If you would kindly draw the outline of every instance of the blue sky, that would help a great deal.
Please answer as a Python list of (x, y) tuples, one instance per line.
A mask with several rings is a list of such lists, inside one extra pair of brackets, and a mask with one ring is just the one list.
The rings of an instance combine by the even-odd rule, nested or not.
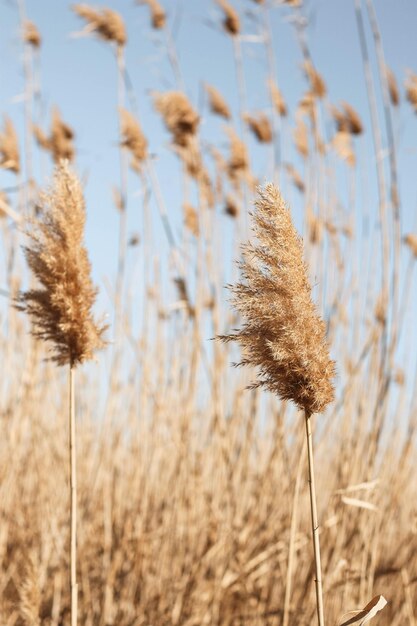
[[(92, 37), (73, 37), (83, 29), (66, 0), (26, 0), (27, 15), (39, 27), (43, 40), (40, 56), (41, 102), (35, 108), (35, 120), (48, 128), (51, 106), (58, 105), (63, 117), (76, 131), (77, 169), (86, 179), (86, 195), (88, 211), (87, 237), (95, 278), (101, 286), (114, 280), (117, 258), (118, 215), (113, 203), (112, 189), (119, 184), (119, 161), (117, 116), (117, 76), (115, 58), (110, 46)], [(329, 99), (334, 104), (346, 99), (360, 112), (367, 133), (357, 141), (363, 189), (358, 189), (358, 205), (363, 200), (376, 207), (375, 173), (370, 120), (354, 12), (354, 2), (350, 0), (317, 0), (305, 4), (305, 14), (309, 17), (308, 39), (314, 63), (326, 80)], [(176, 161), (169, 148), (169, 137), (152, 106), (152, 91), (176, 88), (176, 81), (166, 55), (165, 34), (150, 30), (148, 9), (130, 0), (109, 0), (105, 3), (97, 2), (93, 6), (108, 6), (120, 12), (126, 23), (128, 35), (127, 66), (138, 105), (141, 124), (149, 140), (165, 201), (178, 231), (181, 223), (181, 182)], [(203, 114), (202, 135), (207, 140), (218, 136), (218, 146), (226, 148), (226, 140), (221, 136), (222, 122), (206, 114), (207, 106), (201, 96), (203, 80), (213, 84), (223, 93), (233, 110), (237, 129), (238, 101), (231, 42), (220, 27), (221, 13), (213, 0), (161, 0), (167, 11), (187, 93), (195, 106)], [(402, 91), (402, 105), (394, 120), (398, 143), (403, 226), (405, 233), (414, 229), (417, 204), (415, 178), (417, 149), (417, 119), (404, 99), (403, 82), (406, 68), (417, 71), (415, 35), (417, 23), (417, 5), (413, 0), (375, 1), (387, 62), (396, 75)], [(0, 5), (0, 108), (13, 118), (23, 143), (23, 86), (22, 59), (17, 8), (14, 0), (1, 0)], [(292, 11), (275, 3), (271, 13), (278, 82), (291, 110), (295, 107), (307, 85), (300, 67), (302, 58), (291, 19)], [(244, 38), (258, 33), (254, 17), (259, 7), (250, 0), (232, 0), (243, 21), (243, 47), (248, 111), (267, 109), (265, 52), (262, 45)], [(141, 190), (136, 175), (129, 174), (128, 233), (141, 231)], [(255, 172), (262, 180), (268, 177), (269, 148), (259, 147), (251, 138), (252, 160)], [(291, 141), (291, 119), (284, 130), (283, 158), (301, 167)], [(38, 162), (35, 171), (39, 183), (43, 185), (50, 172), (49, 158), (45, 156)], [(297, 192), (284, 180), (283, 188), (296, 211), (301, 202)], [(13, 175), (1, 172), (0, 187), (12, 185)], [(340, 195), (347, 206), (343, 188), (347, 179), (344, 167), (341, 177)], [(164, 246), (162, 230), (157, 226), (156, 233)], [(230, 223), (225, 219), (223, 229), (231, 229)]]

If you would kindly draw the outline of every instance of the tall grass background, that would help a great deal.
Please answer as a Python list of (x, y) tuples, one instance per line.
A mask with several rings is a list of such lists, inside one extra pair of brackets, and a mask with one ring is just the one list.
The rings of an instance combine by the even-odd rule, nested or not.
[[(256, 373), (230, 367), (240, 356), (235, 346), (210, 340), (233, 330), (240, 322), (230, 308), (224, 286), (236, 278), (241, 242), (248, 238), (249, 213), (257, 182), (275, 181), (293, 208), (293, 220), (302, 234), (315, 300), (326, 322), (332, 358), (337, 362), (336, 400), (315, 423), (316, 467), (326, 622), (337, 624), (348, 611), (362, 608), (372, 596), (382, 593), (389, 603), (377, 618), (381, 625), (417, 624), (416, 342), (414, 265), (416, 256), (414, 162), (416, 79), (412, 71), (389, 75), (379, 29), (379, 3), (350, 3), (356, 77), (332, 74), (335, 90), (314, 56), (314, 6), (289, 2), (179, 3), (111, 4), (125, 19), (126, 43), (118, 31), (100, 29), (71, 13), (53, 29), (39, 29), (41, 41), (26, 22), (56, 6), (21, 1), (0, 6), (10, 30), (2, 66), (10, 88), (1, 106), (6, 116), (0, 135), (2, 249), (1, 253), (0, 534), (0, 620), (3, 625), (69, 624), (70, 597), (69, 574), (67, 378), (47, 357), (47, 349), (31, 337), (29, 321), (10, 304), (30, 282), (20, 249), (25, 219), (39, 211), (38, 194), (50, 177), (54, 160), (71, 159), (84, 184), (87, 201), (88, 237), (96, 280), (101, 286), (96, 312), (108, 312), (110, 345), (96, 363), (77, 370), (78, 560), (79, 622), (88, 625), (312, 624), (315, 618), (314, 564), (312, 559), (303, 418), (294, 408), (259, 390), (246, 390)], [(49, 61), (55, 51), (82, 50), (86, 63), (69, 72)], [(222, 66), (211, 64), (198, 35), (220, 49)], [(227, 105), (213, 113), (207, 83), (220, 91)], [(91, 124), (97, 129), (95, 146), (85, 143)], [(72, 128), (70, 101), (82, 126)], [(73, 101), (60, 96), (72, 87), (78, 91)], [(143, 55), (134, 42), (146, 37)], [(193, 25), (181, 39), (181, 24)], [(202, 63), (189, 64), (192, 54), (199, 55)], [(329, 32), (329, 58), (335, 37)]]

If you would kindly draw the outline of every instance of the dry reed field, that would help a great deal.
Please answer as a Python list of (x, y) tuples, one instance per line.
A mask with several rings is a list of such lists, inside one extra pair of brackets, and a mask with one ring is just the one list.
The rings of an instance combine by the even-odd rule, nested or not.
[[(69, 27), (66, 45), (97, 66), (97, 91), (104, 71), (108, 102), (91, 115), (86, 104), (94, 91), (77, 93), (75, 118), (85, 117), (84, 136), (71, 121), (71, 107), (44, 88), (58, 35), (31, 20), (42, 2), (10, 0), (0, 6), (14, 32), (7, 72), (18, 75), (21, 94), (3, 98), (0, 132), (0, 224), (2, 232), (0, 295), (1, 390), (0, 405), (0, 626), (286, 626), (378, 623), (382, 626), (417, 626), (417, 381), (416, 290), (415, 149), (417, 101), (417, 67), (393, 73), (385, 52), (377, 0), (352, 0), (348, 3), (356, 38), (350, 44), (360, 62), (360, 75), (346, 79), (346, 96), (334, 98), (331, 83), (318, 66), (310, 39), (315, 3), (298, 0), (147, 0), (65, 5)], [(209, 39), (228, 53), (214, 80), (204, 74), (211, 52), (201, 50)], [(189, 19), (202, 41), (200, 50), (178, 45), (181, 20)], [(296, 58), (277, 54), (278, 23), (291, 33)], [(84, 71), (61, 73), (60, 80), (74, 90)], [(85, 127), (94, 125), (100, 147), (87, 146)], [(143, 38), (150, 56), (139, 60), (134, 42)], [(298, 77), (293, 84), (280, 78), (284, 64)], [(98, 205), (112, 194), (109, 222)], [(115, 138), (103, 123), (108, 110), (113, 117)], [(114, 238), (101, 241), (110, 223)], [(96, 154), (107, 145), (108, 161)]]

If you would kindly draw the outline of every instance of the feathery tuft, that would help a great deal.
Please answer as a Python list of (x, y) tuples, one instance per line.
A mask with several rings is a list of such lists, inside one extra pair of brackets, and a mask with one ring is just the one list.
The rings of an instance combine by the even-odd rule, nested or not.
[(12, 171), (17, 174), (20, 172), (20, 159), (18, 141), (16, 132), (10, 119), (5, 115), (4, 122), (4, 128), (3, 132), (0, 132), (0, 167)]
[(185, 94), (179, 91), (171, 91), (161, 94), (156, 94), (154, 100), (156, 109), (162, 116), (167, 129), (173, 134), (173, 143), (178, 146), (187, 146), (192, 136), (196, 134), (200, 119), (199, 116), (193, 108)]
[(230, 3), (226, 0), (217, 0), (217, 3), (223, 11), (224, 15), (223, 26), (226, 32), (233, 36), (239, 34), (240, 30), (240, 22), (239, 15)]
[(142, 0), (142, 3), (146, 4), (149, 8), (151, 13), (151, 21), (153, 29), (164, 29), (166, 22), (166, 14), (164, 10), (157, 0)]
[(31, 240), (30, 245), (24, 248), (27, 263), (41, 286), (22, 293), (18, 300), (18, 308), (28, 313), (32, 319), (34, 336), (52, 343), (54, 351), (52, 359), (60, 365), (68, 364), (72, 367), (92, 358), (95, 350), (104, 347), (105, 343), (103, 337), (106, 327), (95, 322), (91, 310), (96, 298), (97, 292), (91, 281), (90, 273), (91, 267), (83, 240), (85, 220), (85, 204), (79, 181), (69, 168), (66, 162), (62, 162), (55, 170), (53, 185), (50, 191), (41, 197), (41, 216), (32, 222), (33, 227), (28, 234)]
[(211, 112), (220, 116), (226, 119), (230, 119), (231, 115), (230, 110), (222, 95), (217, 89), (210, 85), (206, 85), (206, 90), (209, 97), (209, 104)]
[(86, 4), (75, 4), (72, 8), (78, 16), (87, 22), (87, 30), (96, 32), (102, 40), (116, 43), (119, 46), (124, 46), (127, 41), (127, 37), (124, 23), (120, 14), (113, 10), (108, 8), (96, 9)]
[(147, 157), (147, 149), (148, 143), (138, 122), (132, 114), (127, 110), (122, 108), (120, 111), (121, 129), (122, 138), (121, 141), (121, 145), (127, 149), (131, 153), (132, 159), (132, 168), (137, 171), (140, 171), (141, 166)]
[(23, 26), (23, 40), (34, 48), (40, 48), (42, 42), (42, 38), (36, 25), (31, 21), (27, 20)]
[(49, 138), (36, 124), (33, 128), (33, 132), (38, 145), (51, 153), (54, 163), (59, 164), (62, 159), (72, 161), (75, 155), (74, 142), (74, 132), (70, 126), (62, 119), (58, 108), (54, 108), (52, 114), (52, 120), (50, 134)]
[(334, 362), (330, 360), (325, 334), (325, 325), (318, 315), (311, 297), (311, 288), (308, 281), (306, 264), (303, 260), (303, 248), (302, 243), (292, 223), (290, 213), (277, 189), (271, 184), (260, 189), (253, 218), (253, 230), (258, 242), (245, 244), (240, 265), (242, 281), (231, 287), (233, 294), (232, 302), (234, 307), (243, 317), (243, 328), (221, 338), (226, 341), (237, 341), (243, 349), (243, 359), (240, 365), (251, 365), (259, 368), (258, 381), (252, 386), (265, 388), (286, 400), (291, 400), (300, 408), (311, 414), (323, 411), (334, 396), (332, 380), (335, 373)]

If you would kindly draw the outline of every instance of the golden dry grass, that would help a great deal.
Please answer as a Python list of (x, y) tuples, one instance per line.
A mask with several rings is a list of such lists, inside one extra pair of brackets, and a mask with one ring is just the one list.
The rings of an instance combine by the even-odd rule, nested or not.
[[(412, 306), (417, 234), (401, 228), (389, 199), (396, 166), (386, 158), (379, 181), (379, 213), (374, 215), (360, 193), (363, 177), (381, 164), (380, 154), (396, 154), (399, 147), (375, 136), (375, 155), (364, 163), (361, 142), (372, 140), (364, 112), (347, 103), (332, 109), (326, 86), (307, 49), (303, 48), (305, 84), (295, 111), (282, 97), (292, 93), (285, 83), (278, 91), (271, 71), (264, 79), (266, 109), (253, 119), (251, 136), (240, 112), (253, 109), (239, 101), (240, 111), (208, 89), (210, 110), (227, 118), (229, 126), (215, 136), (206, 137), (204, 114), (179, 84), (152, 97), (174, 154), (172, 176), (181, 180), (182, 197), (174, 202), (170, 188), (161, 188), (157, 170), (167, 143), (158, 145), (129, 101), (119, 103), (120, 136), (108, 140), (122, 147), (120, 182), (115, 165), (116, 202), (121, 212), (120, 258), (128, 241), (144, 265), (139, 277), (120, 263), (120, 293), (111, 285), (107, 293), (121, 315), (117, 340), (95, 369), (79, 369), (77, 390), (78, 546), (79, 623), (88, 626), (309, 626), (315, 622), (314, 572), (305, 452), (299, 411), (259, 389), (247, 389), (257, 372), (230, 366), (242, 358), (237, 345), (208, 341), (217, 335), (231, 335), (243, 322), (225, 301), (224, 284), (234, 276), (230, 260), (240, 254), (257, 175), (256, 157), (264, 150), (273, 161), (272, 171), (291, 198), (292, 215), (303, 227), (304, 249), (314, 300), (326, 321), (319, 325), (302, 276), (292, 282), (297, 297), (283, 313), (252, 329), (262, 349), (271, 340), (270, 329), (279, 320), (297, 369), (309, 362), (301, 348), (320, 352), (324, 370), (332, 367), (325, 347), (338, 362), (334, 401), (316, 422), (316, 469), (326, 624), (339, 624), (346, 612), (364, 607), (373, 596), (382, 593), (389, 603), (373, 622), (382, 626), (415, 626), (417, 618), (417, 550), (416, 413), (412, 347), (399, 351), (401, 337), (409, 339), (415, 315), (406, 316)], [(0, 452), (0, 623), (10, 626), (64, 626), (70, 619), (67, 379), (34, 339), (26, 316), (7, 304), (1, 309)], [(0, 134), (0, 165), (19, 182), (19, 193), (0, 191), (0, 225), (3, 236), (1, 296), (9, 303), (27, 283), (16, 226), (33, 209), (55, 247), (47, 260), (43, 237), (36, 246), (38, 275), (45, 283), (71, 260), (75, 283), (90, 269), (84, 253), (74, 254), (80, 237), (67, 237), (45, 218), (44, 202), (37, 192), (40, 148), (48, 150), (54, 162), (76, 158), (75, 133), (55, 111), (48, 135), (27, 118), (24, 131), (38, 141), (31, 155), (7, 118)], [(128, 40), (125, 25), (113, 10), (77, 5), (75, 10), (86, 23), (85, 31), (117, 45), (119, 63)], [(246, 311), (265, 313), (266, 298), (279, 310), (279, 298), (289, 293), (284, 264), (278, 262), (279, 286), (261, 276)], [(237, 2), (220, 1), (225, 38), (231, 36), (244, 66), (246, 45), (239, 49), (240, 35), (246, 33), (246, 14)], [(300, 262), (301, 252), (293, 231), (284, 233), (269, 223), (264, 235), (264, 261), (291, 244)], [(408, 102), (401, 102), (395, 78), (382, 67), (395, 113), (415, 110), (415, 76), (410, 72), (405, 86)], [(172, 26), (167, 2), (147, 1), (155, 36), (164, 37)], [(70, 184), (59, 190), (60, 206), (79, 235), (81, 199), (68, 198)], [(310, 372), (317, 393), (307, 404), (321, 409), (331, 397), (331, 387), (319, 385), (322, 369)], [(143, 209), (143, 225), (139, 235), (125, 236), (124, 215)], [(27, 54), (34, 54), (38, 39), (24, 22), (20, 30)], [(56, 307), (49, 317), (38, 308), (42, 329), (56, 336)], [(91, 282), (76, 314), (77, 325), (95, 298)], [(126, 183), (129, 152), (141, 194)], [(263, 19), (267, 2), (250, 3), (250, 12)], [(291, 397), (304, 407), (308, 401), (293, 381)], [(74, 307), (56, 298), (71, 325)], [(139, 329), (131, 322), (130, 309), (140, 310)], [(256, 122), (268, 120), (268, 142)], [(379, 221), (376, 229), (364, 230), (362, 221)], [(267, 354), (275, 368), (280, 356), (277, 351)], [(302, 3), (289, 0), (286, 12)], [(140, 299), (132, 296), (139, 283)], [(282, 141), (281, 160), (276, 146)]]

